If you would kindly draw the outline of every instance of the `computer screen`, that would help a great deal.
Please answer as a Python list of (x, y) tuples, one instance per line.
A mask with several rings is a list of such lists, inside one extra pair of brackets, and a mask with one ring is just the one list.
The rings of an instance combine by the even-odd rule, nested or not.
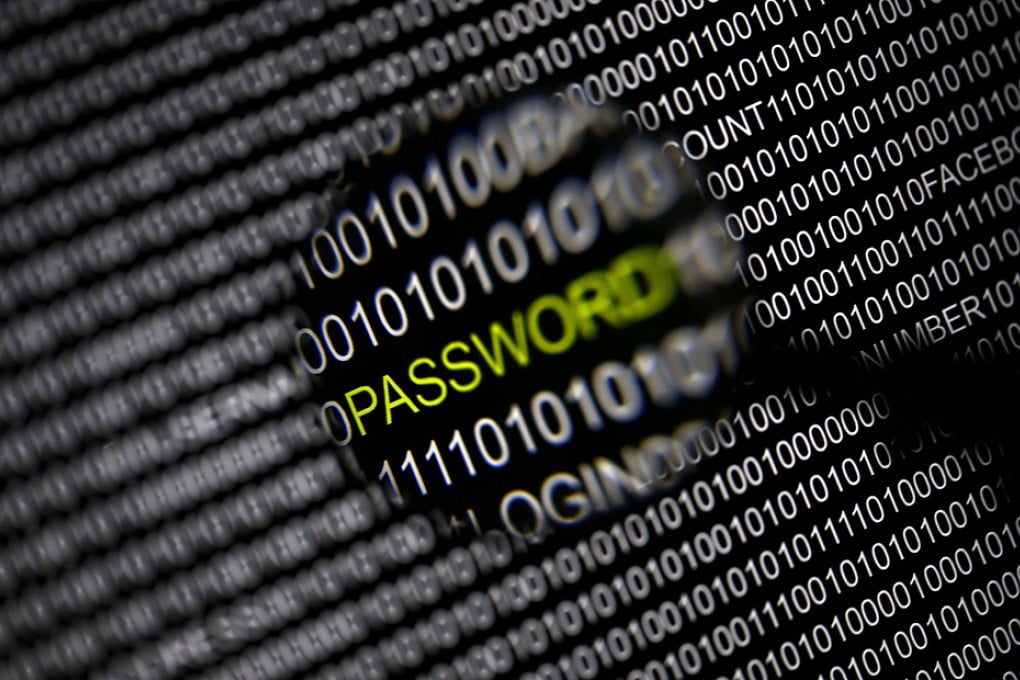
[(488, 0), (263, 0), (6, 0), (0, 15), (0, 678), (423, 678), (809, 680), (1015, 680), (1020, 672), (1020, 525), (1017, 411), (1020, 273), (1020, 3), (1016, 0)]

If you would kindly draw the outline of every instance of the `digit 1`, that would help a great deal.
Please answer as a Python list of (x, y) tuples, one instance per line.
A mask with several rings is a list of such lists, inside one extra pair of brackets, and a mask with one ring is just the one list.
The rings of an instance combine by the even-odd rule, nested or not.
[(372, 346), (378, 346), (378, 342), (362, 304), (359, 300), (355, 306), (351, 318), (351, 322), (356, 322), (360, 318), (365, 328)]
[(601, 430), (604, 424), (603, 420), (599, 412), (587, 383), (582, 377), (575, 376), (571, 381), (565, 394), (568, 400), (577, 404), (589, 428), (593, 430)]
[(529, 454), (533, 454), (537, 452), (537, 448), (533, 437), (529, 429), (525, 418), (519, 405), (515, 403), (511, 407), (508, 415), (505, 421), (506, 427), (512, 427), (520, 432), (522, 440)]
[(451, 487), (451, 482), (445, 463), (439, 450), (434, 440), (432, 440), (425, 457), (428, 460), (434, 458), (436, 460), (442, 476), (446, 485)]
[(451, 452), (457, 449), (461, 456), (469, 475), (474, 477), (477, 473), (464, 442), (462, 435), (459, 429), (455, 431), (448, 448)]
[(292, 261), (300, 272), (308, 288), (314, 290), (316, 287), (304, 258), (299, 251), (295, 251)]
[(409, 466), (411, 470), (422, 496), (427, 495), (427, 489), (422, 478), (411, 450), (407, 450), (404, 461), (401, 465), (401, 470), (407, 470)]
[(389, 221), (385, 214), (377, 195), (373, 191), (370, 195), (368, 200), (367, 213), (370, 222), (378, 222), (389, 245), (392, 249), (396, 249), (398, 245)]
[(448, 219), (452, 220), (457, 216), (457, 211), (448, 185), (440, 167), (434, 156), (430, 155), (427, 160), (425, 170), (424, 181), (426, 190), (436, 194), (445, 213)]
[(493, 289), (492, 281), (477, 244), (474, 239), (468, 239), (464, 252), (461, 259), (462, 266), (474, 270), (484, 294), (490, 294)]
[(389, 483), (395, 498), (397, 499), (400, 504), (403, 504), (404, 500), (400, 491), (395, 481), (393, 473), (390, 464), (388, 460), (384, 460), (378, 479), (382, 480), (386, 479)]
[(530, 205), (527, 211), (523, 226), (523, 232), (534, 239), (543, 260), (547, 265), (552, 265), (557, 261), (559, 253), (544, 208), (536, 202)]
[(415, 294), (418, 298), (421, 305), (426, 316), (430, 321), (434, 320), (434, 313), (431, 305), (426, 295), (419, 276), (417, 272), (412, 272), (404, 291), (409, 295)]

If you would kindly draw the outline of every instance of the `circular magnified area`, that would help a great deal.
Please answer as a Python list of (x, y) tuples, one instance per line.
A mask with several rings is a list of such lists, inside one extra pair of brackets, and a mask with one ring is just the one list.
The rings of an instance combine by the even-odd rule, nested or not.
[(723, 230), (719, 210), (702, 196), (695, 165), (678, 153), (677, 137), (640, 135), (625, 131), (615, 110), (575, 107), (566, 100), (531, 95), (452, 123), (425, 138), (409, 139), (398, 157), (347, 169), (332, 191), (333, 212), (296, 255), (315, 289), (301, 302), (305, 316), (295, 338), (301, 366), (317, 378), (322, 423), (336, 443), (345, 447), (366, 479), (378, 481), (398, 501), (440, 503), (487, 525), (534, 538), (673, 483), (684, 466), (683, 446), (662, 450), (639, 446), (653, 431), (674, 432), (720, 412), (747, 345), (739, 304), (747, 294), (736, 278), (739, 247)]

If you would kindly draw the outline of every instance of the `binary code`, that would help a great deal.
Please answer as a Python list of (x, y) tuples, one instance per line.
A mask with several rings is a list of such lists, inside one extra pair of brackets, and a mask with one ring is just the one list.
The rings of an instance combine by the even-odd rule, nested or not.
[(1015, 0), (639, 0), (166, 1), (8, 0), (0, 9), (0, 678), (520, 678), (923, 680), (1020, 677), (1020, 521), (1016, 432), (1020, 229), (1020, 4)]

